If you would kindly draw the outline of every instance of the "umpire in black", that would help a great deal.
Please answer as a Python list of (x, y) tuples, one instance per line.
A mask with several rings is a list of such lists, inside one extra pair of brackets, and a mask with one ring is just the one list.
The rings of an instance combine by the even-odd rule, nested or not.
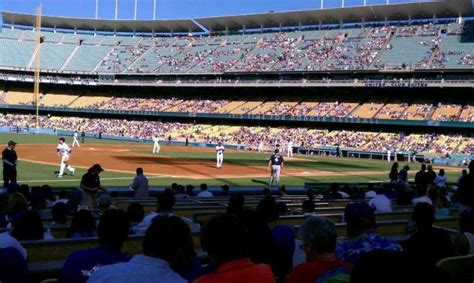
[(11, 183), (16, 183), (17, 181), (17, 172), (16, 168), (17, 164), (17, 155), (15, 149), (16, 144), (18, 144), (11, 140), (8, 143), (8, 147), (4, 149), (2, 153), (3, 167), (3, 175), (4, 185), (3, 183), (4, 188), (8, 188), (6, 187)]

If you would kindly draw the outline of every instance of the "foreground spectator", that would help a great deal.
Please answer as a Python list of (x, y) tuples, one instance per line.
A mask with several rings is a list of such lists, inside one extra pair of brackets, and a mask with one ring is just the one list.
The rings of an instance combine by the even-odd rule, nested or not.
[(143, 168), (137, 168), (136, 171), (136, 176), (133, 181), (133, 182), (130, 187), (134, 191), (134, 195), (136, 199), (143, 198), (147, 198), (148, 196), (149, 189), (148, 180), (144, 175), (144, 173)]
[(73, 218), (69, 227), (66, 234), (66, 238), (79, 238), (96, 237), (96, 227), (94, 218), (91, 212), (84, 209), (80, 209)]
[(248, 248), (250, 239), (245, 227), (236, 216), (228, 215), (218, 216), (210, 220), (203, 228), (201, 234), (201, 244), (203, 248), (207, 252), (212, 263), (217, 266), (217, 271), (199, 278), (194, 283), (211, 283), (224, 282), (228, 283), (239, 282), (257, 282), (262, 283), (271, 282), (275, 282), (271, 269), (268, 265), (262, 264), (255, 264), (249, 259)]
[(0, 282), (5, 283), (24, 283), (28, 282), (27, 280), (28, 268), (26, 260), (20, 251), (14, 248), (9, 247), (7, 248), (0, 248)]
[(13, 226), (13, 231), (12, 229), (11, 235), (19, 241), (35, 240), (52, 239), (52, 237), (46, 233), (45, 233), (43, 224), (40, 216), (38, 212), (31, 210), (32, 211), (27, 211), (23, 213), (12, 222)]
[(52, 207), (51, 212), (53, 220), (53, 221), (54, 222), (49, 225), (50, 228), (55, 226), (56, 225), (64, 225), (67, 223), (68, 219), (68, 208), (66, 204), (62, 202), (58, 202)]
[(459, 224), (460, 230), (460, 234), (456, 238), (454, 242), (454, 246), (456, 255), (474, 255), (474, 209), (468, 209), (463, 211), (460, 215)]
[(380, 235), (376, 231), (376, 224), (374, 210), (366, 203), (353, 203), (346, 206), (344, 214), (344, 218), (346, 222), (346, 226), (348, 239), (344, 239), (338, 242), (335, 251), (337, 258), (353, 263), (357, 262), (361, 256), (370, 251), (375, 250), (384, 250), (401, 251), (401, 248), (399, 244), (393, 241), (387, 239)]
[(227, 210), (227, 214), (231, 214), (240, 215), (243, 213), (244, 209), (245, 198), (244, 195), (240, 194), (234, 194), (236, 195), (232, 195), (229, 199)]
[(89, 277), (90, 271), (100, 266), (108, 265), (120, 262), (126, 262), (131, 258), (121, 251), (124, 241), (127, 239), (130, 227), (130, 223), (128, 220), (125, 212), (117, 209), (112, 209), (103, 213), (100, 219), (97, 232), (99, 239), (99, 247), (91, 249), (83, 250), (74, 252), (67, 258), (58, 281), (72, 283), (86, 282)]
[(336, 226), (329, 219), (320, 217), (310, 217), (305, 222), (301, 228), (301, 235), (303, 243), (302, 248), (306, 256), (306, 262), (295, 267), (288, 277), (287, 283), (312, 283), (325, 274), (337, 268), (339, 269), (337, 273), (333, 273), (331, 277), (334, 277), (345, 274), (347, 276), (350, 272), (352, 265), (336, 259), (334, 252), (336, 245), (337, 237)]
[[(157, 207), (157, 212), (152, 212), (147, 215), (138, 225), (133, 228), (134, 233), (139, 234), (144, 234), (148, 228), (151, 224), (153, 219), (158, 216), (170, 216), (174, 215), (173, 213), (173, 209), (175, 202), (175, 198), (172, 192), (166, 191), (158, 196)], [(189, 225), (192, 233), (199, 232), (200, 228), (199, 224), (195, 223), (191, 220), (183, 217), (180, 218)]]
[(198, 193), (197, 197), (200, 198), (209, 198), (213, 197), (213, 196), (212, 192), (208, 191), (208, 187), (207, 184), (201, 184), (200, 187), (201, 191), (202, 192)]
[(115, 282), (117, 283), (124, 282), (184, 283), (188, 281), (184, 279), (176, 272), (186, 269), (195, 257), (192, 236), (188, 225), (178, 217), (174, 216), (162, 216), (155, 218), (146, 232), (143, 242), (143, 255), (136, 255), (128, 262), (109, 265), (92, 272), (88, 282)]
[(441, 229), (433, 227), (434, 217), (434, 207), (426, 203), (419, 203), (414, 207), (413, 220), (415, 221), (417, 230), (410, 238), (402, 243), (404, 252), (410, 256), (417, 259), (421, 263), (431, 264), (433, 266), (440, 260), (454, 255), (452, 242), (449, 234), (445, 231)]

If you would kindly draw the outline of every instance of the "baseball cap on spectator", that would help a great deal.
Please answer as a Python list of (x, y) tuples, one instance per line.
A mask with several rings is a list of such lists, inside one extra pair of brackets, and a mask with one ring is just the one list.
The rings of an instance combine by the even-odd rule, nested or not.
[(105, 170), (101, 167), (101, 166), (100, 164), (94, 164), (90, 169), (101, 172)]
[(8, 142), (8, 146), (14, 145), (18, 144), (12, 140), (11, 140), (9, 141)]

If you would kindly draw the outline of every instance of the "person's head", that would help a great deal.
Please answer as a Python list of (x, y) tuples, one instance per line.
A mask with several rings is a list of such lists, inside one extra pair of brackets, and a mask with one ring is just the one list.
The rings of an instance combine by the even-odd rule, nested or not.
[(474, 208), (470, 208), (465, 210), (461, 212), (459, 220), (459, 224), (460, 232), (463, 233), (467, 232), (473, 234), (474, 234)]
[(14, 193), (9, 195), (8, 202), (8, 213), (10, 216), (18, 212), (26, 211), (28, 210), (28, 206), (27, 199), (20, 193)]
[(15, 148), (17, 144), (17, 143), (12, 140), (8, 141), (8, 148), (13, 149), (11, 150), (15, 149)]
[(230, 214), (234, 214), (238, 215), (243, 212), (244, 208), (245, 198), (242, 194), (235, 194), (230, 197), (227, 209), (227, 213)]
[(190, 185), (189, 184), (186, 188), (186, 194), (190, 196), (193, 196), (193, 192), (194, 186)]
[(307, 219), (301, 227), (301, 235), (303, 243), (303, 248), (308, 262), (309, 261), (313, 260), (320, 256), (326, 254), (332, 254), (334, 251), (336, 246), (337, 236), (336, 227), (334, 223), (327, 218), (321, 217), (314, 217), (314, 216)]
[(94, 175), (98, 175), (102, 172), (104, 171), (100, 164), (95, 164), (87, 170), (89, 171), (87, 172), (94, 174)]
[(426, 171), (426, 164), (422, 163), (424, 164), (421, 164), (421, 169), (419, 170), (423, 172)]
[(227, 194), (229, 193), (230, 189), (231, 188), (227, 185), (223, 185), (221, 186), (222, 192), (222, 193)]
[(432, 172), (433, 172), (433, 168), (432, 165), (428, 165), (427, 167), (427, 171)]
[(143, 168), (139, 167), (136, 169), (136, 175), (143, 175), (144, 173), (144, 172)]
[(215, 262), (218, 266), (224, 263), (235, 260), (248, 257), (249, 255), (249, 238), (247, 229), (237, 217), (233, 215), (220, 215), (222, 216), (217, 216), (209, 220), (203, 227), (201, 231), (201, 245), (203, 250), (207, 252), (211, 260)]
[(173, 192), (177, 191), (178, 187), (178, 184), (176, 183), (172, 183), (171, 188), (171, 189)]
[(271, 196), (271, 194), (272, 194), (270, 189), (268, 188), (264, 188), (262, 191), (263, 196)]
[(445, 170), (444, 169), (440, 169), (438, 175), (440, 176), (444, 176), (445, 174)]
[(201, 192), (202, 191), (207, 191), (208, 189), (208, 188), (207, 184), (203, 183), (200, 185)]
[(409, 165), (405, 165), (403, 168), (404, 170), (409, 171), (410, 170), (410, 166)]
[(166, 192), (166, 191), (158, 195), (157, 200), (158, 211), (163, 212), (171, 212), (173, 209), (175, 202), (175, 198), (172, 192)]
[(392, 164), (391, 171), (397, 171), (399, 166), (398, 162), (395, 162)]
[(34, 210), (43, 210), (46, 208), (47, 204), (45, 197), (41, 193), (37, 192), (36, 192), (31, 195), (31, 202), (30, 200), (31, 208)]
[(153, 219), (152, 223), (145, 233), (143, 244), (143, 253), (147, 256), (159, 258), (168, 262), (173, 269), (178, 272), (183, 271), (191, 263), (195, 256), (193, 241), (189, 226), (181, 219), (175, 216), (158, 216)]
[(23, 195), (28, 201), (31, 197), (31, 195), (29, 186), (25, 184), (24, 184), (20, 185), (20, 186), (18, 190), (19, 193), (23, 194)]
[(281, 195), (285, 195), (287, 194), (286, 190), (286, 186), (284, 185), (283, 185), (278, 188), (279, 192)]
[(74, 215), (74, 216), (71, 222), (71, 224), (66, 235), (66, 237), (70, 237), (75, 233), (91, 233), (96, 229), (95, 220), (92, 214), (89, 210), (81, 209)]
[(303, 200), (302, 207), (303, 213), (313, 213), (315, 209), (315, 205), (313, 200), (305, 200), (304, 202)]
[(309, 200), (313, 200), (315, 197), (315, 193), (313, 189), (309, 188), (306, 192), (306, 196), (307, 196)]
[(278, 207), (276, 202), (274, 198), (270, 196), (265, 196), (259, 203), (257, 207), (257, 211), (262, 220), (267, 223), (270, 222), (277, 221), (279, 217)]
[(419, 231), (424, 231), (432, 228), (432, 223), (433, 225), (434, 219), (435, 211), (433, 206), (427, 203), (423, 202), (416, 204), (413, 211), (413, 222), (414, 220)]
[(97, 234), (99, 238), (99, 245), (106, 248), (120, 250), (124, 242), (128, 237), (129, 232), (130, 228), (130, 223), (126, 212), (122, 210), (116, 209), (110, 209), (103, 213), (100, 218), (97, 230)]
[(141, 222), (143, 219), (145, 215), (145, 213), (143, 205), (138, 202), (132, 202), (127, 208), (127, 216), (130, 222), (132, 223)]
[(366, 231), (371, 231), (376, 230), (376, 225), (374, 209), (366, 203), (351, 203), (346, 206), (344, 214), (344, 218), (346, 222), (346, 227), (348, 236), (352, 238), (358, 236), (362, 233)]
[(183, 185), (178, 185), (177, 188), (177, 193), (181, 194), (185, 194), (188, 187), (192, 187), (189, 189), (192, 191), (194, 187), (191, 185), (187, 185), (186, 189)]
[(221, 146), (223, 144), (220, 142), (218, 142), (218, 146)]
[(30, 240), (39, 240), (43, 239), (44, 235), (44, 228), (40, 216), (38, 212), (33, 210), (25, 211), (21, 213), (18, 217), (14, 218), (13, 223), (13, 229), (11, 235), (19, 241)]
[(466, 169), (463, 169), (461, 173), (463, 177), (464, 176), (468, 174), (466, 173), (468, 173)]
[(66, 204), (62, 202), (58, 202), (52, 207), (51, 211), (52, 217), (55, 223), (60, 224), (66, 224), (68, 219), (68, 208)]
[(58, 192), (58, 198), (61, 199), (67, 199), (69, 198), (69, 194), (64, 190), (62, 190)]
[(97, 199), (99, 209), (102, 211), (108, 210), (111, 206), (112, 205), (112, 201), (111, 197), (107, 194), (103, 194), (99, 196), (98, 201)]
[(65, 142), (65, 138), (62, 137), (58, 139), (59, 144), (64, 144)]
[(274, 152), (275, 154), (279, 154), (279, 149), (275, 149)]

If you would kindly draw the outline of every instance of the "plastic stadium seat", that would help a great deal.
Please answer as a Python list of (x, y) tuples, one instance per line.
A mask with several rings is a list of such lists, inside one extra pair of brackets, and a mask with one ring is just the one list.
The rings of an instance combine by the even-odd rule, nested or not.
[(465, 283), (470, 282), (468, 283), (474, 282), (474, 255), (470, 255), (466, 256), (462, 256), (446, 258), (438, 262), (437, 266), (443, 270), (449, 273), (451, 278), (451, 283)]

